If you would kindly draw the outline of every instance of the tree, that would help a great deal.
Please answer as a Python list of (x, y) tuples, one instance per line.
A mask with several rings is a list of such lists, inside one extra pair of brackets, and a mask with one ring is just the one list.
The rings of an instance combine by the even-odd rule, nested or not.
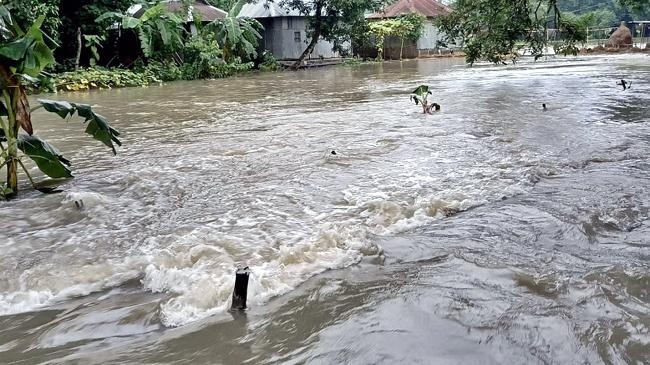
[(519, 42), (525, 44), (536, 58), (541, 57), (547, 43), (546, 36), (546, 31), (549, 21), (554, 21), (564, 31), (569, 24), (561, 23), (560, 13), (555, 0), (458, 0), (455, 4), (451, 14), (438, 18), (437, 22), (441, 29), (446, 35), (449, 41), (461, 40), (465, 50), (467, 62), (472, 63), (480, 59), (484, 59), (496, 63), (503, 63), (515, 55), (515, 49)]
[(311, 1), (297, 0), (277, 0), (281, 6), (297, 10), (308, 19), (310, 41), (298, 60), (292, 65), (293, 70), (301, 67), (304, 61), (313, 51), (317, 43), (321, 38), (333, 43), (335, 49), (341, 51), (351, 40), (351, 35), (358, 33), (367, 29), (367, 23), (365, 17), (365, 12), (378, 10), (385, 0), (315, 0)]
[[(563, 12), (567, 12), (579, 15), (590, 12), (602, 12), (602, 14), (615, 14), (616, 19), (612, 20), (612, 24), (616, 24), (621, 21), (629, 21), (634, 19), (639, 20), (646, 20), (650, 15), (650, 0), (558, 0), (557, 3), (559, 9)], [(603, 22), (602, 25), (610, 26), (610, 24)]]
[(370, 31), (374, 34), (378, 54), (377, 58), (381, 60), (384, 56), (383, 52), (384, 50), (385, 38), (394, 34), (397, 27), (397, 21), (394, 19), (387, 19), (379, 21), (371, 22), (369, 25)]
[[(83, 44), (84, 36), (95, 36), (102, 37), (109, 41), (109, 32), (113, 19), (104, 19), (100, 21), (97, 20), (100, 16), (108, 12), (124, 12), (137, 1), (132, 0), (56, 0), (60, 2), (57, 19), (60, 19), (59, 29), (60, 39), (59, 46), (54, 52), (60, 68), (69, 69), (74, 65), (78, 55), (84, 48)], [(84, 65), (89, 59), (92, 54), (88, 53), (82, 53), (81, 64)]]
[(401, 39), (400, 60), (402, 59), (402, 55), (404, 43), (405, 39), (416, 41), (420, 38), (424, 30), (424, 24), (426, 19), (423, 15), (416, 13), (411, 13), (402, 15), (398, 18), (400, 25), (398, 28), (398, 35)]
[(59, 6), (60, 0), (5, 0), (3, 2), (12, 13), (13, 18), (16, 23), (24, 29), (35, 22), (38, 17), (45, 16), (42, 26), (43, 33), (50, 37), (55, 42), (59, 42), (59, 27), (61, 24), (61, 20), (59, 16)]
[[(0, 102), (0, 168), (6, 167), (7, 181), (3, 183), (0, 192), (1, 196), (14, 196), (18, 190), (18, 167), (21, 167), (36, 189), (36, 185), (22, 161), (25, 155), (33, 160), (41, 171), (51, 178), (71, 178), (70, 163), (55, 147), (34, 134), (31, 113), (41, 107), (50, 112), (54, 112), (63, 118), (68, 118), (75, 114), (85, 119), (86, 125), (86, 132), (109, 147), (116, 153), (114, 144), (120, 145), (119, 133), (109, 125), (106, 118), (94, 112), (90, 105), (43, 100), (39, 100), (40, 106), (32, 109), (27, 98), (26, 85), (39, 82), (38, 77), (45, 77), (42, 73), (45, 68), (54, 62), (53, 52), (45, 42), (41, 30), (45, 16), (40, 16), (25, 32), (18, 24), (14, 23), (8, 9), (0, 5), (0, 88), (3, 96)], [(23, 156), (19, 155), (18, 150), (22, 151)], [(26, 133), (19, 133), (21, 129)]]
[(401, 16), (395, 19), (385, 19), (369, 23), (370, 30), (375, 37), (376, 46), (378, 50), (378, 58), (383, 59), (383, 51), (385, 39), (388, 36), (392, 36), (400, 38), (401, 42), (399, 59), (402, 60), (404, 41), (406, 39), (416, 40), (421, 36), (424, 29), (424, 25), (425, 17), (416, 13), (410, 13)]
[[(561, 6), (570, 9), (570, 0), (457, 0), (453, 5), (453, 13), (438, 19), (438, 24), (451, 43), (459, 39), (465, 48), (466, 58), (469, 64), (481, 59), (496, 63), (502, 63), (511, 58), (516, 58), (515, 49), (526, 46), (536, 58), (541, 57), (548, 43), (546, 35), (548, 27), (557, 28), (560, 33), (562, 43), (556, 47), (559, 52), (567, 54), (575, 54), (578, 49), (576, 45), (586, 39), (586, 18), (580, 17), (563, 16)], [(637, 11), (649, 8), (650, 0), (617, 0), (621, 5)], [(602, 0), (592, 0), (597, 2)]]

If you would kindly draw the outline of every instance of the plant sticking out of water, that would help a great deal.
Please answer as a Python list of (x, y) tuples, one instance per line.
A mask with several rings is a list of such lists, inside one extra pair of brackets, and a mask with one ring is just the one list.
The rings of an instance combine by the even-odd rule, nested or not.
[(416, 105), (421, 105), (423, 109), (423, 114), (433, 114), (433, 111), (440, 111), (440, 105), (436, 103), (429, 104), (427, 97), (433, 93), (429, 90), (429, 86), (425, 85), (421, 85), (414, 90), (410, 96), (410, 100), (415, 102)]
[(85, 120), (86, 127), (85, 132), (102, 142), (116, 153), (114, 144), (122, 145), (118, 138), (119, 133), (109, 125), (106, 118), (94, 112), (90, 105), (70, 103), (63, 101), (39, 100), (39, 105), (30, 109), (26, 88), (49, 78), (44, 72), (47, 66), (54, 63), (52, 50), (45, 40), (40, 28), (45, 16), (39, 17), (26, 32), (13, 22), (9, 10), (4, 6), (0, 6), (0, 89), (2, 94), (0, 98), (0, 169), (6, 168), (7, 176), (6, 181), (0, 181), (0, 197), (14, 197), (18, 190), (18, 167), (22, 168), (34, 188), (44, 192), (53, 191), (51, 181), (37, 185), (23, 163), (24, 157), (29, 157), (44, 174), (54, 179), (63, 179), (73, 177), (69, 168), (70, 163), (55, 147), (34, 134), (32, 123), (32, 112), (42, 107), (48, 112), (52, 112), (67, 120), (75, 114)]

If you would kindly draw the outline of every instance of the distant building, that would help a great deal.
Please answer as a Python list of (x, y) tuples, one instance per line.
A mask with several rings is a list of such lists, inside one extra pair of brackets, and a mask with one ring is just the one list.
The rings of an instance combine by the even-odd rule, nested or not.
[[(275, 2), (270, 2), (258, 1), (255, 3), (244, 4), (237, 17), (247, 17), (257, 19), (264, 27), (263, 37), (259, 44), (261, 48), (271, 51), (276, 59), (281, 60), (297, 60), (306, 48), (309, 42), (306, 17), (297, 10), (283, 7)], [(316, 45), (312, 53), (307, 59), (334, 58), (338, 58), (339, 54), (333, 51), (333, 44), (321, 39)]]
[[(425, 23), (423, 34), (417, 41), (409, 40), (404, 40), (403, 58), (413, 58), (425, 56), (433, 54), (438, 54), (440, 50), (439, 43), (443, 41), (443, 35), (433, 22), (436, 17), (449, 14), (452, 10), (450, 8), (436, 0), (399, 0), (394, 4), (377, 13), (372, 14), (367, 17), (369, 21), (375, 21), (383, 19), (397, 18), (405, 14), (416, 13), (425, 16), (427, 20)], [(401, 43), (401, 39), (397, 37), (387, 37), (384, 46), (384, 57), (388, 59), (399, 59)]]

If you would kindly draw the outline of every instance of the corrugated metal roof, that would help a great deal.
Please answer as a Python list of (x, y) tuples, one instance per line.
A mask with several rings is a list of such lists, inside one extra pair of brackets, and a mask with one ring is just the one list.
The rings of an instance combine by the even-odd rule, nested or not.
[(428, 18), (432, 18), (451, 13), (451, 9), (438, 1), (434, 0), (399, 0), (399, 1), (379, 12), (369, 15), (368, 18), (395, 18), (405, 14), (414, 13), (420, 14)]
[[(291, 8), (287, 6), (283, 6), (275, 2), (269, 2), (262, 0), (258, 0), (257, 2), (244, 4), (237, 17), (264, 18), (268, 18), (292, 16), (306, 16), (301, 14), (299, 10)], [(306, 1), (306, 5), (311, 4)]]
[[(200, 0), (196, 0), (193, 5), (190, 6), (190, 10), (187, 16), (187, 21), (193, 21), (193, 13), (199, 14), (201, 21), (208, 22), (227, 17), (228, 13), (216, 7), (210, 5)], [(179, 13), (183, 10), (182, 2), (177, 0), (167, 0), (165, 5), (168, 11), (172, 12)], [(132, 12), (134, 17), (138, 18), (146, 11), (139, 5), (136, 7), (132, 7), (128, 12)]]

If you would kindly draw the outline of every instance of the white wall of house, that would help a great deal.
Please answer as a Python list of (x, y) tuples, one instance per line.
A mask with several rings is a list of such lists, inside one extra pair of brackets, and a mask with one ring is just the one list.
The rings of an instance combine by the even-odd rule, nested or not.
[(418, 49), (422, 50), (429, 49), (436, 49), (439, 41), (443, 41), (443, 33), (435, 26), (433, 24), (431, 20), (426, 20), (423, 33), (416, 43)]
[[(289, 59), (297, 59), (305, 49), (311, 39), (307, 36), (307, 26), (306, 19), (303, 17), (290, 16), (292, 17), (278, 17), (265, 19), (263, 23), (265, 27), (264, 36), (264, 48), (271, 51), (276, 59), (280, 60)], [(332, 43), (320, 39), (311, 55), (311, 59), (326, 58), (332, 58), (339, 57), (338, 53), (332, 51)]]

